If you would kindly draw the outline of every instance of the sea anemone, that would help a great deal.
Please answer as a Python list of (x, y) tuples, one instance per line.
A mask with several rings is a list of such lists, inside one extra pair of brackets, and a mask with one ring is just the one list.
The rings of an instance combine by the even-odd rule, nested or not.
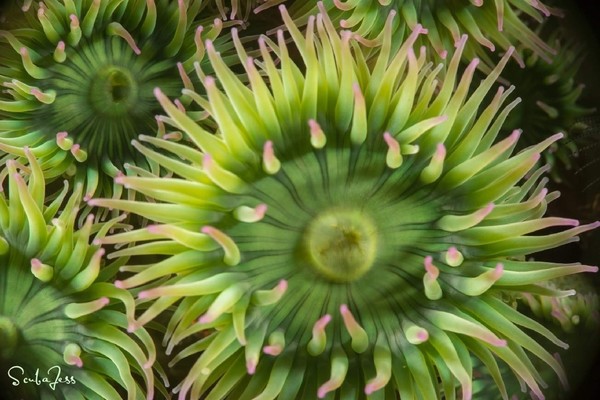
[(171, 95), (178, 96), (180, 79), (187, 76), (203, 58), (203, 38), (216, 38), (224, 24), (218, 19), (197, 17), (208, 2), (200, 0), (183, 1), (155, 0), (141, 1), (67, 0), (33, 3), (29, 0), (23, 4), (21, 15), (12, 15), (6, 23), (10, 30), (0, 30), (0, 83), (5, 89), (0, 95), (0, 150), (24, 158), (24, 146), (29, 146), (32, 153), (37, 157), (47, 179), (65, 175), (75, 175), (75, 182), (84, 183), (84, 194), (89, 197), (95, 193), (107, 196), (121, 197), (122, 188), (113, 184), (113, 179), (124, 166), (152, 168), (144, 156), (129, 145), (137, 135), (156, 131), (156, 114), (161, 110), (151, 91), (157, 85)]
[[(549, 63), (554, 50), (534, 33), (528, 25), (528, 20), (542, 22), (546, 16), (561, 14), (560, 10), (547, 6), (536, 0), (446, 0), (442, 1), (436, 0), (324, 0), (323, 4), (330, 18), (343, 29), (350, 29), (362, 39), (362, 43), (370, 46), (381, 43), (383, 28), (391, 11), (399, 14), (395, 24), (396, 43), (400, 43), (420, 22), (429, 33), (418, 41), (432, 47), (441, 58), (445, 58), (464, 33), (472, 37), (463, 50), (464, 57), (469, 60), (476, 56), (484, 62), (479, 66), (486, 71), (495, 64), (489, 56), (489, 52), (501, 49), (505, 52), (511, 46), (521, 46), (530, 50)], [(290, 14), (298, 24), (306, 23), (310, 15), (315, 13), (317, 1), (290, 1)], [(523, 60), (518, 52), (514, 52), (513, 56), (522, 67)]]
[(155, 381), (153, 367), (156, 356), (155, 347), (147, 330), (139, 328), (132, 336), (125, 333), (128, 317), (124, 314), (134, 312), (134, 300), (129, 292), (116, 288), (109, 280), (119, 267), (118, 262), (104, 266), (104, 249), (89, 243), (92, 236), (99, 240), (110, 228), (118, 225), (119, 218), (103, 224), (93, 224), (93, 215), (89, 215), (84, 226), (78, 230), (73, 230), (82, 194), (81, 184), (75, 188), (72, 196), (67, 196), (68, 185), (51, 201), (46, 201), (45, 182), (40, 164), (26, 147), (23, 151), (30, 164), (26, 166), (9, 159), (1, 174), (3, 183), (0, 195), (0, 368), (3, 382), (7, 377), (9, 385), (3, 389), (3, 395), (13, 398), (42, 399), (111, 399), (126, 398), (130, 400), (152, 397), (156, 387), (165, 392), (163, 383)]
[[(174, 126), (186, 133), (194, 147), (142, 135), (135, 145), (169, 172), (166, 177), (120, 176), (116, 182), (156, 200), (152, 203), (121, 199), (90, 199), (89, 204), (138, 213), (154, 222), (149, 226), (104, 237), (102, 244), (137, 243), (110, 254), (110, 258), (131, 257), (140, 260), (122, 268), (132, 274), (114, 283), (118, 288), (139, 289), (139, 304), (148, 308), (129, 323), (139, 329), (164, 311), (175, 307), (164, 337), (168, 355), (179, 348), (170, 365), (192, 358), (194, 364), (177, 388), (179, 399), (304, 399), (309, 398), (382, 399), (472, 398), (472, 355), (487, 367), (504, 399), (508, 399), (499, 367), (504, 365), (539, 398), (545, 385), (529, 357), (549, 365), (566, 385), (561, 364), (537, 341), (546, 339), (559, 347), (567, 346), (543, 326), (503, 302), (504, 293), (525, 292), (560, 297), (574, 294), (542, 287), (536, 283), (570, 274), (596, 271), (597, 267), (520, 260), (524, 255), (577, 240), (577, 234), (599, 227), (599, 222), (583, 225), (572, 219), (543, 217), (548, 202), (557, 197), (539, 181), (546, 168), (534, 169), (541, 151), (560, 138), (560, 134), (512, 155), (519, 131), (493, 145), (507, 114), (519, 101), (504, 105), (512, 89), (499, 88), (489, 105), (481, 104), (513, 52), (511, 48), (487, 78), (469, 94), (472, 77), (479, 61), (475, 58), (461, 74), (458, 69), (468, 37), (462, 36), (440, 82), (442, 65), (433, 69), (423, 53), (417, 58), (412, 45), (425, 30), (418, 24), (396, 53), (391, 53), (393, 26), (386, 24), (380, 53), (372, 64), (367, 64), (354, 35), (348, 31), (337, 32), (325, 12), (309, 17), (303, 36), (283, 6), (279, 7), (295, 48), (288, 48), (283, 31), (277, 31), (277, 43), (260, 37), (261, 62), (240, 54), (250, 84), (248, 88), (223, 62), (209, 40), (205, 46), (216, 76), (203, 79), (208, 99), (185, 90), (215, 121), (216, 132), (209, 132), (186, 115), (158, 87), (154, 92)], [(568, 226), (558, 233), (534, 235), (543, 228)], [(302, 63), (291, 60), (290, 51), (298, 52)], [(164, 152), (176, 153), (181, 159), (164, 156)], [(148, 256), (162, 257), (149, 263)]]

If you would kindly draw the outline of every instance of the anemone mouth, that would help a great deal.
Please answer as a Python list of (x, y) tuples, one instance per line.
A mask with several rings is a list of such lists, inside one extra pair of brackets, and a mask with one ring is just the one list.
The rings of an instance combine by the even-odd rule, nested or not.
[(307, 254), (311, 265), (318, 273), (335, 282), (347, 282), (356, 280), (365, 274), (373, 265), (377, 250), (377, 231), (370, 218), (359, 211), (334, 209), (325, 211), (316, 216), (310, 223), (303, 235)]
[(130, 110), (137, 100), (137, 84), (128, 70), (114, 66), (109, 66), (98, 73), (91, 86), (90, 91), (90, 102), (93, 106), (96, 112), (109, 116), (114, 116), (121, 115)]

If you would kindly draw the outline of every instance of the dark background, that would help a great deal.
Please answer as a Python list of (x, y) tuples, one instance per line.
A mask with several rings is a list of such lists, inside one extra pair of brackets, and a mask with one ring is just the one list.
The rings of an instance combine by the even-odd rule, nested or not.
[[(589, 46), (592, 51), (582, 66), (582, 79), (588, 86), (585, 94), (594, 104), (599, 111), (600, 108), (600, 2), (596, 0), (562, 0), (563, 3), (573, 2), (574, 6), (581, 15), (583, 31), (589, 42)], [(592, 366), (587, 372), (581, 385), (576, 389), (570, 400), (600, 400), (600, 354), (597, 349), (600, 342), (600, 338), (598, 334), (591, 338), (596, 344), (595, 349), (589, 349), (596, 352), (596, 356)], [(587, 257), (597, 265), (600, 263), (600, 247), (591, 245)], [(582, 194), (584, 198), (589, 199), (600, 195), (600, 185), (596, 185), (590, 192)], [(595, 154), (586, 156), (600, 160), (600, 149), (596, 148)], [(600, 219), (600, 210), (596, 209), (592, 216), (596, 219)], [(596, 177), (600, 175), (600, 162), (593, 173)], [(595, 140), (600, 141), (600, 133)], [(599, 240), (595, 240), (591, 244), (597, 244)], [(596, 239), (600, 236), (596, 233)]]

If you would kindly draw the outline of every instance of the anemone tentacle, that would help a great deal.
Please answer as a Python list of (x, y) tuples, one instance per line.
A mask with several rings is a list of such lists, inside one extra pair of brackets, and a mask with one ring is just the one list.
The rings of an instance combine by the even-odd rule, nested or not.
[[(158, 87), (154, 93), (174, 126), (182, 131), (194, 145), (174, 159), (161, 154), (177, 150), (166, 140), (138, 141), (135, 146), (171, 173), (164, 179), (145, 175), (120, 177), (118, 183), (156, 200), (151, 203), (120, 199), (90, 199), (88, 204), (134, 212), (155, 222), (150, 226), (104, 237), (101, 244), (137, 243), (110, 256), (115, 258), (162, 254), (161, 262), (131, 265), (131, 275), (115, 283), (120, 288), (140, 289), (139, 304), (148, 307), (129, 323), (139, 328), (172, 306), (176, 308), (163, 339), (174, 365), (190, 356), (196, 359), (187, 376), (175, 389), (180, 399), (264, 399), (339, 398), (453, 398), (472, 399), (472, 355), (494, 372), (503, 364), (533, 393), (542, 399), (544, 383), (531, 359), (547, 364), (566, 385), (562, 365), (528, 333), (535, 332), (561, 348), (568, 346), (543, 326), (501, 301), (504, 294), (525, 292), (560, 297), (574, 294), (537, 285), (546, 280), (577, 273), (597, 271), (597, 267), (525, 261), (521, 256), (574, 241), (578, 235), (599, 226), (598, 222), (583, 225), (572, 219), (543, 217), (548, 203), (558, 196), (544, 188), (543, 169), (535, 166), (542, 152), (563, 135), (556, 135), (516, 153), (514, 149), (521, 131), (493, 144), (510, 110), (519, 102), (506, 100), (514, 88), (498, 88), (490, 104), (482, 105), (512, 53), (512, 47), (477, 88), (469, 90), (478, 59), (459, 72), (462, 54), (468, 42), (466, 35), (461, 38), (443, 76), (412, 48), (425, 30), (418, 24), (396, 53), (382, 52), (368, 65), (353, 32), (338, 32), (325, 12), (308, 18), (304, 35), (280, 5), (294, 48), (289, 47), (281, 29), (275, 41), (260, 37), (261, 62), (239, 54), (250, 84), (246, 85), (224, 64), (209, 40), (205, 47), (216, 76), (202, 77), (208, 99), (197, 102), (217, 128), (213, 131), (197, 124)], [(500, 374), (493, 375), (504, 399), (508, 398)], [(387, 28), (381, 48), (389, 48), (393, 33)], [(546, 227), (566, 227), (554, 234), (541, 233)], [(302, 64), (292, 61), (291, 50), (300, 55)], [(187, 343), (200, 332), (204, 338)]]

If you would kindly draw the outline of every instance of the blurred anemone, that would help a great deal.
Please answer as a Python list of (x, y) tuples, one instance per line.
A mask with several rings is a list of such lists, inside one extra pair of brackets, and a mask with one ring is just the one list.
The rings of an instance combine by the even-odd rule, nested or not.
[[(484, 62), (479, 66), (488, 73), (495, 63), (489, 56), (490, 52), (508, 50), (510, 46), (521, 46), (530, 50), (549, 63), (554, 50), (533, 32), (529, 26), (531, 22), (541, 23), (547, 16), (561, 14), (560, 10), (547, 6), (536, 0), (403, 0), (323, 0), (323, 5), (333, 22), (343, 29), (351, 29), (363, 43), (372, 46), (382, 43), (383, 37), (383, 28), (391, 12), (398, 13), (394, 27), (396, 37), (394, 41), (398, 44), (420, 23), (428, 32), (416, 42), (432, 47), (441, 58), (445, 58), (463, 34), (468, 34), (471, 38), (462, 52), (467, 61), (477, 56)], [(315, 14), (317, 1), (291, 1), (290, 14), (298, 24), (305, 24), (311, 14)], [(515, 52), (513, 56), (521, 66), (525, 65), (519, 53)]]
[[(562, 365), (538, 342), (548, 340), (548, 346), (568, 347), (546, 328), (503, 302), (504, 293), (531, 293), (560, 298), (574, 294), (537, 285), (547, 280), (576, 273), (598, 271), (593, 266), (518, 260), (521, 256), (578, 240), (577, 235), (600, 226), (598, 222), (584, 225), (573, 219), (544, 217), (547, 204), (559, 195), (544, 188), (544, 168), (534, 169), (541, 152), (562, 136), (556, 135), (513, 155), (520, 131), (493, 145), (507, 114), (519, 102), (505, 103), (512, 89), (498, 88), (490, 104), (481, 105), (513, 52), (510, 48), (499, 64), (470, 94), (470, 84), (479, 60), (475, 58), (462, 72), (458, 72), (467, 38), (464, 34), (440, 81), (441, 65), (434, 69), (423, 51), (417, 58), (412, 48), (424, 29), (418, 24), (396, 53), (392, 52), (392, 24), (386, 24), (378, 57), (368, 64), (353, 33), (337, 31), (325, 12), (309, 18), (303, 35), (283, 6), (279, 7), (295, 48), (288, 48), (283, 31), (278, 31), (276, 43), (263, 36), (259, 41), (260, 63), (239, 51), (250, 85), (246, 86), (223, 62), (210, 40), (206, 42), (207, 55), (217, 76), (202, 79), (208, 99), (184, 90), (215, 121), (215, 133), (197, 124), (158, 88), (154, 92), (172, 123), (195, 144), (189, 147), (163, 139), (142, 136), (136, 146), (171, 174), (161, 178), (144, 175), (117, 177), (116, 182), (153, 199), (152, 203), (121, 199), (91, 199), (88, 204), (137, 213), (155, 222), (150, 226), (103, 237), (101, 244), (136, 244), (110, 254), (110, 258), (132, 257), (141, 261), (122, 267), (132, 274), (114, 283), (118, 288), (141, 288), (138, 304), (148, 307), (129, 323), (139, 329), (170, 307), (176, 307), (163, 338), (169, 355), (177, 349), (170, 366), (191, 358), (193, 365), (177, 388), (179, 399), (303, 399), (307, 398), (396, 399), (471, 399), (474, 355), (488, 369), (503, 399), (508, 397), (500, 370), (503, 365), (540, 399), (545, 384), (532, 359), (549, 366), (566, 385)], [(569, 227), (551, 235), (538, 232), (549, 227)], [(159, 262), (148, 262), (146, 256), (162, 256)], [(292, 51), (300, 55), (301, 63), (289, 58)]]
[[(25, 147), (24, 152), (29, 164), (25, 166), (9, 159), (2, 173), (3, 190), (0, 196), (0, 361), (3, 381), (10, 370), (10, 384), (2, 393), (11, 398), (68, 399), (109, 399), (126, 398), (130, 400), (152, 398), (156, 388), (165, 393), (164, 384), (154, 378), (154, 368), (164, 374), (158, 365), (153, 366), (156, 355), (155, 347), (146, 329), (138, 329), (132, 336), (124, 332), (134, 311), (134, 300), (131, 294), (114, 286), (110, 281), (119, 265), (115, 263), (104, 265), (104, 249), (88, 243), (93, 235), (97, 241), (120, 222), (118, 218), (103, 224), (93, 224), (93, 215), (89, 215), (84, 226), (79, 230), (73, 230), (82, 192), (81, 184), (76, 187), (72, 196), (67, 196), (68, 188), (66, 181), (63, 191), (51, 201), (45, 200), (45, 183), (40, 166), (30, 151)], [(57, 375), (63, 379), (57, 383), (27, 384), (23, 378), (55, 381)]]
[(531, 309), (535, 316), (549, 321), (559, 326), (566, 332), (572, 333), (577, 329), (581, 331), (585, 330), (595, 332), (600, 326), (600, 301), (598, 292), (589, 281), (582, 276), (569, 276), (558, 279), (545, 282), (541, 285), (556, 290), (561, 290), (567, 288), (576, 290), (576, 295), (562, 298), (557, 298), (524, 293), (521, 300)]
[[(503, 128), (507, 132), (520, 127), (524, 133), (520, 146), (525, 147), (536, 143), (558, 132), (585, 131), (584, 117), (590, 115), (594, 110), (582, 106), (578, 101), (585, 85), (576, 83), (576, 76), (585, 57), (582, 47), (578, 47), (574, 41), (565, 36), (564, 30), (558, 29), (548, 23), (542, 30), (544, 36), (549, 36), (548, 41), (558, 52), (549, 63), (541, 59), (538, 54), (527, 50), (522, 51), (525, 62), (525, 69), (509, 64), (501, 76), (516, 87), (515, 94), (523, 100), (509, 116)], [(544, 155), (545, 161), (552, 165), (551, 175), (555, 180), (561, 181), (559, 168), (572, 169), (572, 158), (578, 153), (576, 142), (572, 138), (552, 145)]]
[[(10, 30), (0, 30), (0, 83), (5, 89), (0, 95), (0, 150), (24, 159), (24, 146), (29, 146), (32, 153), (37, 157), (47, 179), (63, 175), (75, 175), (75, 182), (84, 184), (84, 194), (88, 197), (96, 193), (120, 198), (122, 188), (113, 185), (113, 179), (123, 167), (152, 169), (156, 167), (130, 145), (131, 140), (141, 133), (155, 132), (160, 107), (153, 96), (152, 89), (157, 85), (173, 96), (180, 96), (180, 81), (202, 61), (204, 53), (202, 42), (205, 38), (215, 39), (223, 26), (221, 19), (198, 18), (208, 2), (201, 0), (180, 1), (156, 0), (110, 1), (106, 0), (50, 0), (37, 3), (28, 0), (23, 4), (21, 15), (12, 17), (5, 23)], [(163, 122), (158, 120), (160, 136)], [(228, 42), (220, 38), (226, 49)]]

